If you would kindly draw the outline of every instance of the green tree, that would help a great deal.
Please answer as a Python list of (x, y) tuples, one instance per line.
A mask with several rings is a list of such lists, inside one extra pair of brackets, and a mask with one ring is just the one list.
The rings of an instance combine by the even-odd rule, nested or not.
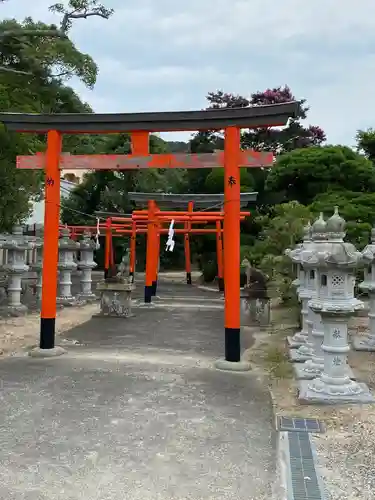
[(35, 22), (28, 16), (21, 24), (13, 19), (3, 21), (0, 25), (0, 71), (26, 76), (32, 79), (43, 79), (54, 78), (65, 79), (75, 76), (79, 77), (85, 84), (92, 87), (95, 83), (97, 72), (96, 65), (90, 56), (79, 51), (68, 36), (73, 21), (98, 16), (107, 19), (113, 14), (113, 10), (106, 8), (96, 0), (69, 0), (68, 5), (58, 3), (51, 6), (50, 10), (61, 16), (60, 26), (48, 25), (42, 22)]
[(362, 249), (368, 243), (371, 230), (375, 223), (375, 193), (366, 193), (343, 190), (344, 191), (338, 191), (323, 193), (317, 196), (309, 208), (317, 216), (321, 211), (326, 217), (330, 217), (334, 206), (338, 206), (340, 214), (347, 222), (346, 228), (347, 240), (355, 244), (357, 248)]
[[(111, 15), (112, 11), (106, 9), (95, 0), (71, 0), (65, 10), (59, 3), (51, 8), (62, 15), (60, 26), (50, 25), (27, 18), (21, 24), (15, 20), (5, 20), (0, 23), (0, 107), (2, 111), (32, 113), (47, 112), (91, 112), (91, 108), (80, 100), (76, 93), (63, 83), (69, 78), (75, 75), (91, 88), (96, 81), (97, 67), (91, 57), (80, 52), (69, 38), (69, 29), (73, 20), (95, 16), (107, 18)], [(40, 135), (9, 133), (0, 125), (0, 230), (7, 230), (16, 222), (24, 220), (29, 214), (32, 201), (41, 196), (42, 176), (41, 172), (21, 171), (16, 169), (16, 156), (32, 154), (45, 149), (45, 137)], [(66, 136), (64, 140), (64, 147), (80, 149), (81, 138)]]
[(292, 202), (276, 205), (268, 215), (259, 216), (256, 222), (262, 228), (256, 242), (252, 248), (248, 249), (248, 257), (253, 264), (261, 269), (276, 284), (279, 295), (284, 302), (296, 298), (291, 285), (295, 275), (291, 261), (285, 254), (285, 249), (292, 248), (303, 238), (303, 228), (312, 218), (312, 214), (309, 208), (297, 202), (293, 201)]
[(371, 192), (375, 190), (375, 171), (372, 163), (363, 156), (345, 146), (319, 146), (295, 150), (278, 157), (275, 166), (271, 169), (266, 181), (266, 191), (272, 193), (278, 193), (284, 201), (295, 200), (306, 205), (312, 203), (315, 197), (322, 193), (334, 190), (350, 190), (356, 192)]
[(375, 161), (375, 129), (370, 128), (366, 130), (361, 130), (357, 131), (356, 137), (357, 145), (357, 150), (362, 153), (370, 160), (374, 163)]

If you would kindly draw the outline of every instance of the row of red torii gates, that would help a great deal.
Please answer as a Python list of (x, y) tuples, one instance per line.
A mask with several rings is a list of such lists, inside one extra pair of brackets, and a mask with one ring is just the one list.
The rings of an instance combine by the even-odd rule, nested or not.
[[(297, 117), (301, 104), (294, 102), (242, 108), (231, 108), (200, 111), (106, 114), (42, 114), (0, 113), (0, 120), (10, 132), (47, 134), (47, 148), (45, 154), (17, 158), (17, 168), (45, 169), (45, 196), (44, 245), (42, 279), (42, 295), (39, 350), (42, 354), (50, 355), (58, 351), (55, 347), (55, 333), (60, 205), (60, 170), (67, 169), (105, 169), (122, 170), (146, 168), (207, 168), (224, 167), (224, 208), (223, 213), (224, 225), (223, 236), (225, 260), (224, 265), (225, 300), (225, 361), (230, 364), (235, 363), (240, 370), (241, 360), (240, 325), (240, 183), (239, 168), (267, 166), (268, 153), (240, 150), (240, 128), (251, 128), (285, 126), (290, 118)], [(153, 132), (191, 131), (224, 130), (225, 143), (224, 152), (212, 154), (149, 155), (149, 134)], [(62, 153), (62, 134), (106, 134), (111, 133), (129, 133), (131, 137), (132, 155), (101, 155), (75, 156)]]
[[(75, 240), (79, 235), (87, 231), (93, 234), (98, 232), (105, 235), (104, 256), (105, 278), (109, 271), (115, 264), (115, 260), (113, 238), (126, 236), (130, 237), (130, 276), (134, 276), (136, 264), (136, 241), (137, 235), (145, 234), (147, 236), (144, 302), (150, 303), (157, 290), (158, 266), (161, 252), (160, 243), (161, 236), (169, 234), (169, 228), (163, 225), (174, 222), (174, 234), (184, 236), (184, 245), (186, 280), (188, 285), (192, 285), (191, 266), (190, 235), (216, 234), (217, 276), (219, 291), (224, 292), (224, 264), (222, 235), (223, 231), (222, 226), (224, 215), (223, 211), (212, 211), (213, 208), (223, 204), (223, 195), (213, 195), (195, 196), (191, 194), (174, 195), (162, 193), (147, 193), (131, 192), (127, 194), (130, 201), (146, 204), (147, 210), (135, 210), (130, 215), (98, 211), (94, 214), (98, 216), (98, 225), (81, 225), (61, 226), (70, 229), (71, 238)], [(256, 200), (257, 193), (251, 192), (249, 193), (241, 193), (241, 205)], [(240, 220), (244, 220), (251, 213), (242, 211), (240, 215)], [(176, 204), (179, 208), (187, 204), (187, 211), (176, 211)], [(160, 203), (174, 209), (160, 209)], [(201, 211), (193, 211), (194, 205), (198, 208), (206, 207)], [(103, 223), (99, 222), (100, 219), (106, 219)], [(206, 227), (213, 224), (215, 227)]]

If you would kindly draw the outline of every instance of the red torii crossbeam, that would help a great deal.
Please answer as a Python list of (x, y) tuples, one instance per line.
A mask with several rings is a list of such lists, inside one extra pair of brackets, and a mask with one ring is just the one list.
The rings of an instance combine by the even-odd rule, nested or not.
[[(123, 155), (72, 155), (68, 153), (61, 154), (59, 165), (60, 170), (128, 170), (158, 168), (164, 169), (171, 168), (197, 169), (204, 168), (220, 168), (224, 167), (224, 152), (219, 152), (214, 153), (192, 154), (154, 154), (138, 156), (133, 154)], [(248, 150), (239, 152), (239, 166), (249, 168), (272, 167), (274, 161), (274, 157), (273, 153), (267, 152), (259, 152), (251, 150)], [(44, 169), (46, 165), (46, 155), (42, 153), (38, 153), (35, 155), (17, 156), (17, 169)]]

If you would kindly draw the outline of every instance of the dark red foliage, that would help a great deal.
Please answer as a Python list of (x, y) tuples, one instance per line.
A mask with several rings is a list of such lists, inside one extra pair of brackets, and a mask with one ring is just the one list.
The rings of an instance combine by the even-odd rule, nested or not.
[[(301, 100), (300, 114), (296, 119), (290, 120), (288, 126), (282, 129), (266, 128), (255, 129), (244, 133), (242, 137), (242, 142), (244, 147), (272, 151), (277, 154), (298, 148), (319, 145), (326, 140), (325, 132), (319, 126), (311, 126), (305, 127), (299, 122), (306, 119), (309, 108), (306, 104), (306, 99)], [(211, 92), (206, 96), (209, 103), (209, 108), (219, 109), (229, 107), (242, 107), (275, 104), (297, 100), (288, 85), (284, 85), (253, 93), (249, 99), (242, 96), (223, 92), (222, 90)]]

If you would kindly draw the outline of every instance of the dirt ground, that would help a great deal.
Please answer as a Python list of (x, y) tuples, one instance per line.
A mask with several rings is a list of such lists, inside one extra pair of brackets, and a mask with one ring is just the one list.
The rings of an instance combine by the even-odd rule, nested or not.
[[(0, 319), (0, 355), (9, 355), (29, 347), (37, 345), (39, 339), (40, 317), (40, 313), (36, 312), (25, 316), (13, 318)], [(98, 308), (98, 304), (93, 303), (78, 307), (69, 307), (59, 310), (56, 317), (56, 334), (60, 336), (63, 332), (89, 320), (93, 314), (97, 312)]]
[[(298, 330), (296, 319), (298, 314), (298, 309), (280, 307), (272, 310), (272, 319), (270, 328), (254, 332), (255, 344), (246, 354), (247, 359), (251, 361), (253, 368), (268, 384), (273, 397), (275, 414), (280, 415), (311, 417), (319, 418), (325, 422), (326, 433), (312, 436), (317, 450), (319, 467), (327, 488), (327, 499), (332, 500), (352, 500), (356, 499), (369, 500), (374, 499), (375, 483), (375, 405), (325, 406), (300, 405), (297, 399), (297, 385), (293, 377), (293, 370), (287, 354), (286, 337)], [(375, 395), (375, 353), (371, 353), (351, 351), (349, 355), (349, 363), (359, 381), (366, 383)], [(368, 317), (352, 318), (349, 330), (350, 335), (365, 335), (368, 330)]]

